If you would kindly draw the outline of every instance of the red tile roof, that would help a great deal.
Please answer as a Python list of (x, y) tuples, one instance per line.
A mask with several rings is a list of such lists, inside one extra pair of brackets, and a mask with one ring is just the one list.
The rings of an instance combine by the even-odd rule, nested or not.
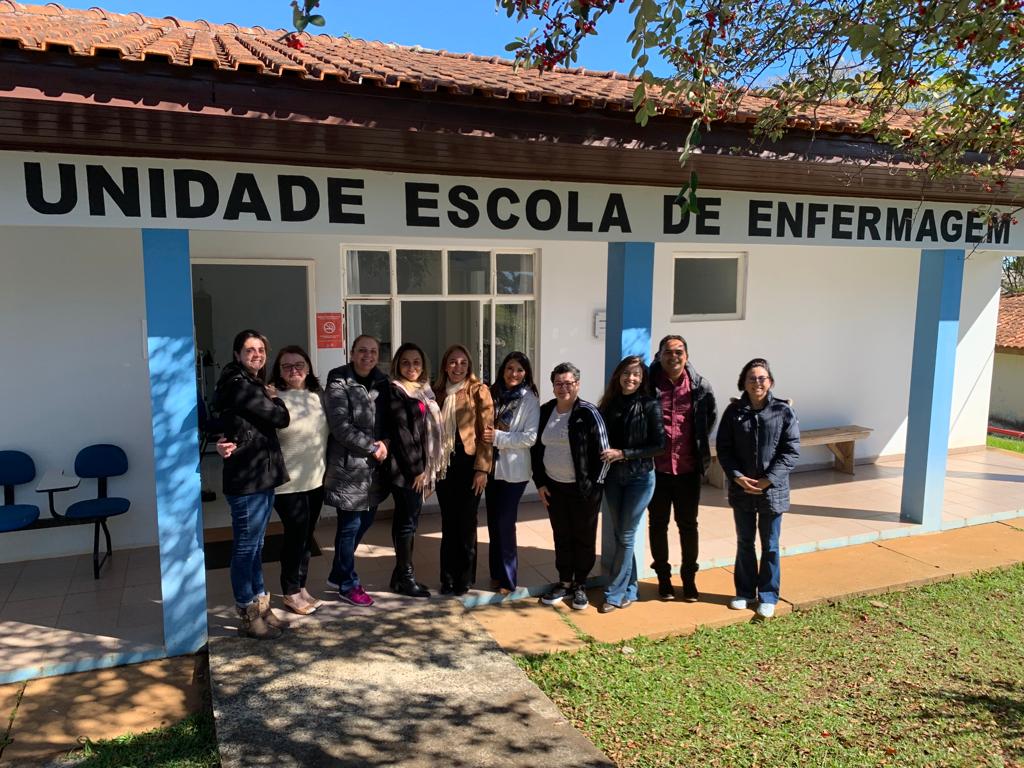
[(1002, 295), (1000, 299), (996, 341), (996, 349), (1019, 350), (1024, 350), (1024, 293), (1015, 295)]
[[(85, 10), (66, 8), (60, 4), (24, 5), (13, 0), (0, 0), (0, 41), (14, 41), (21, 49), (39, 51), (66, 51), (77, 57), (106, 57), (114, 55), (124, 61), (168, 63), (175, 66), (233, 71), (249, 71), (270, 77), (292, 75), (310, 80), (391, 88), (407, 86), (423, 92), (441, 91), (461, 95), (580, 106), (624, 112), (632, 111), (633, 80), (614, 72), (592, 72), (581, 69), (561, 70), (541, 74), (533, 70), (516, 70), (510, 60), (327, 36), (302, 34), (303, 49), (297, 51), (280, 41), (287, 31), (206, 22), (113, 13), (95, 7)], [(793, 126), (846, 132), (859, 130), (859, 111), (846, 105), (834, 104), (793, 120)], [(739, 114), (728, 118), (732, 123), (752, 123), (767, 100), (750, 95)], [(668, 114), (685, 115), (687, 110), (665, 106)], [(911, 124), (911, 116), (900, 116), (904, 129)]]

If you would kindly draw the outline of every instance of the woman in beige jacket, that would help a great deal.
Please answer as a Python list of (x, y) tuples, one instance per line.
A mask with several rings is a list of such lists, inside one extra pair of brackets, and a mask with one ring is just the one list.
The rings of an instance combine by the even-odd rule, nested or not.
[(439, 472), (436, 489), (442, 517), (442, 536), (440, 558), (441, 594), (464, 595), (473, 585), (476, 577), (477, 515), (479, 504), (493, 461), (493, 405), (489, 388), (476, 377), (468, 350), (464, 346), (456, 344), (448, 348), (443, 355), (434, 389), (441, 411), (442, 467)]

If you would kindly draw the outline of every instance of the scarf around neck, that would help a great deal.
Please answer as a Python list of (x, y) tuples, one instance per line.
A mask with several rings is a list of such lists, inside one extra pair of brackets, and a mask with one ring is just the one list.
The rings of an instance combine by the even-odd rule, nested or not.
[(410, 397), (419, 401), (423, 407), (424, 429), (424, 468), (427, 478), (424, 494), (425, 498), (432, 494), (437, 478), (443, 478), (446, 470), (448, 453), (444, 453), (442, 445), (441, 412), (431, 386), (425, 382), (412, 382), (402, 379), (396, 379), (393, 384)]
[(458, 432), (456, 395), (466, 387), (467, 378), (457, 384), (446, 384), (446, 394), (441, 411), (441, 449), (443, 456), (443, 464), (438, 473), (438, 478), (444, 478), (451, 455), (455, 449), (455, 443)]
[(504, 431), (509, 431), (512, 422), (525, 394), (529, 388), (524, 384), (511, 389), (507, 388), (503, 382), (498, 382), (491, 388), (495, 406), (495, 428)]

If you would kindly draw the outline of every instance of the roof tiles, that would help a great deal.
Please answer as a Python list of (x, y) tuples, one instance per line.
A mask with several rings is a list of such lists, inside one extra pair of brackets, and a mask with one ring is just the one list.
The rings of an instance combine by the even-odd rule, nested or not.
[[(266, 76), (294, 76), (317, 81), (330, 81), (387, 88), (410, 87), (420, 91), (510, 100), (581, 106), (623, 112), (632, 112), (632, 96), (636, 82), (621, 74), (573, 69), (543, 73), (533, 70), (517, 70), (509, 60), (322, 35), (301, 34), (302, 48), (298, 51), (281, 42), (288, 31), (177, 19), (113, 13), (94, 7), (87, 10), (66, 8), (58, 4), (24, 5), (13, 0), (0, 0), (0, 41), (14, 41), (21, 49), (43, 51), (66, 48), (73, 56), (94, 57), (114, 51), (122, 61), (157, 61), (177, 66), (231, 71), (246, 70)], [(833, 104), (794, 119), (794, 126), (840, 131), (858, 131), (859, 111), (846, 105)], [(767, 100), (751, 95), (730, 122), (751, 123)], [(671, 114), (686, 114), (686, 109), (664, 103), (663, 108)], [(909, 127), (910, 116), (900, 117)]]
[(1015, 295), (1002, 295), (1000, 299), (996, 341), (996, 349), (1024, 350), (1024, 293)]

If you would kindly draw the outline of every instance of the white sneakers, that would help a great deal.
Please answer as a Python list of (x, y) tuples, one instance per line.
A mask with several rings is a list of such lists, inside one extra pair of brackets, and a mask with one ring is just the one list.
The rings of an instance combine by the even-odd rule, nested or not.
[[(776, 607), (775, 603), (770, 603), (758, 602), (756, 610), (757, 616), (764, 619), (773, 618)], [(742, 597), (735, 597), (730, 600), (728, 605), (731, 610), (746, 610), (750, 603), (756, 602)]]

